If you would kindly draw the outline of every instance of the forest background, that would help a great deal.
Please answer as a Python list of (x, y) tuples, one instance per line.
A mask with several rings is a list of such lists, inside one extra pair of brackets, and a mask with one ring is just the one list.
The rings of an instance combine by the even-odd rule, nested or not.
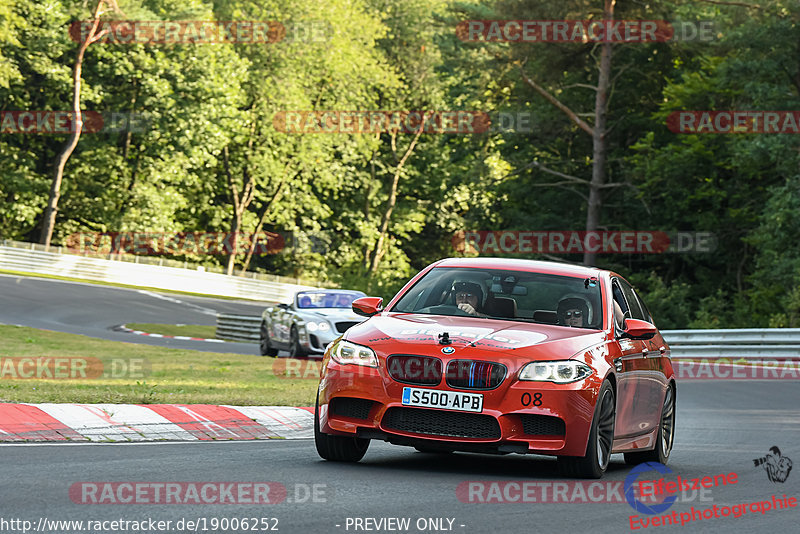
[[(712, 232), (716, 250), (647, 254), (489, 254), (594, 264), (624, 274), (642, 293), (661, 328), (799, 327), (800, 319), (800, 136), (788, 134), (679, 134), (667, 127), (670, 114), (683, 110), (800, 111), (800, 4), (794, 0), (733, 1), (485, 0), (0, 0), (0, 111), (67, 111), (74, 108), (76, 63), (80, 63), (79, 109), (145, 119), (140, 123), (73, 136), (4, 130), (0, 135), (0, 238), (59, 245), (78, 232), (275, 232), (292, 237), (278, 254), (172, 255), (176, 259), (221, 266), (235, 276), (243, 269), (292, 276), (390, 297), (416, 272), (438, 258), (471, 254), (454, 250), (453, 237), (464, 231), (609, 231)], [(641, 43), (469, 41), (456, 28), (470, 20), (604, 20), (660, 20), (713, 25), (712, 38)], [(285, 133), (274, 119), (289, 110), (463, 110), (519, 120), (514, 126), (470, 134), (389, 131), (355, 134)], [(100, 33), (106, 21), (278, 21), (284, 28), (280, 40), (267, 43), (156, 43), (84, 42), (69, 33), (72, 23), (97, 19)], [(48, 210), (60, 161), (63, 165), (56, 203)]]

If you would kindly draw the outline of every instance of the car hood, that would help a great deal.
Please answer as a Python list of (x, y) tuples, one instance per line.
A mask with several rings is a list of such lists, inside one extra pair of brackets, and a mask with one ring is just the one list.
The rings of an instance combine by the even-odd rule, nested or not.
[(512, 356), (516, 355), (529, 359), (566, 359), (583, 350), (603, 342), (606, 336), (602, 331), (504, 320), (403, 313), (383, 313), (351, 328), (345, 336), (347, 340), (370, 347), (384, 355), (395, 353), (405, 353), (442, 356), (441, 349), (446, 346), (439, 343), (439, 335), (447, 331), (451, 340), (451, 346), (454, 350), (450, 357), (477, 357), (480, 353), (497, 352)]

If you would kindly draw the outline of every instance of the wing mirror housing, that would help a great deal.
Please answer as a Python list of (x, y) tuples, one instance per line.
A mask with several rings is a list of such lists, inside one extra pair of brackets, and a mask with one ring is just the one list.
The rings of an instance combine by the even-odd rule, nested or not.
[(360, 316), (369, 317), (376, 315), (382, 311), (382, 297), (363, 297), (352, 301), (352, 308), (353, 312)]
[(645, 340), (650, 339), (656, 335), (657, 331), (656, 327), (652, 324), (646, 321), (631, 318), (625, 320), (625, 329), (620, 337), (638, 340)]
[(276, 306), (281, 309), (286, 310), (290, 308), (290, 305), (285, 303), (280, 303)]

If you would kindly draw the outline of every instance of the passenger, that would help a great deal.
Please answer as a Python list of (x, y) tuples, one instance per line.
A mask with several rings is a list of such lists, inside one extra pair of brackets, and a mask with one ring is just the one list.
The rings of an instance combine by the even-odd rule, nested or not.
[(350, 308), (353, 299), (348, 295), (344, 294), (340, 294), (336, 302), (336, 307), (341, 308)]
[(559, 303), (557, 312), (558, 318), (558, 324), (573, 327), (582, 327), (588, 323), (589, 307), (584, 299), (576, 297), (562, 299)]

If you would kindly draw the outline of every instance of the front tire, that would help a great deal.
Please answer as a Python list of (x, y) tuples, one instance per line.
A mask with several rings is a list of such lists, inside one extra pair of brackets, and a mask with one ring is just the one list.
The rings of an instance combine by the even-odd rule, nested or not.
[(636, 465), (646, 462), (657, 462), (666, 465), (669, 459), (674, 440), (675, 422), (675, 392), (671, 384), (667, 389), (664, 402), (662, 406), (662, 414), (656, 441), (656, 446), (653, 450), (638, 452), (631, 452), (623, 454), (627, 465)]
[(290, 335), (289, 358), (301, 358), (305, 356), (306, 352), (300, 344), (299, 339), (299, 335), (297, 329), (297, 327), (293, 325), (291, 329)]
[(319, 420), (319, 394), (317, 394), (315, 409), (314, 431), (315, 445), (319, 456), (328, 461), (347, 462), (359, 462), (368, 450), (370, 439), (329, 435), (321, 432)]
[(278, 355), (278, 349), (273, 348), (271, 345), (269, 333), (267, 327), (266, 322), (262, 322), (260, 328), (260, 339), (259, 343), (261, 356), (269, 356), (274, 357)]
[(602, 477), (608, 466), (613, 444), (615, 421), (615, 397), (613, 389), (608, 381), (605, 381), (601, 387), (594, 413), (585, 456), (581, 457), (559, 456), (558, 461), (559, 470), (563, 476), (578, 478), (590, 478), (597, 479)]

